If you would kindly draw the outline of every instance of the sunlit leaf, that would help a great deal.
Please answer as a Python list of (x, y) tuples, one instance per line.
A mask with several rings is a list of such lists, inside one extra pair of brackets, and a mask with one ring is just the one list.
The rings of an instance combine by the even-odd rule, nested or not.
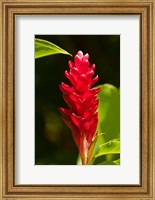
[(80, 155), (80, 153), (77, 158), (76, 164), (78, 165), (82, 165), (82, 163)]
[[(97, 86), (101, 88), (101, 92), (98, 94), (99, 102), (98, 112), (99, 118), (98, 129), (97, 129), (99, 133), (105, 133), (99, 137), (96, 143), (95, 153), (96, 152), (97, 152), (100, 145), (101, 145), (109, 141), (120, 137), (120, 91), (114, 86), (110, 84), (104, 84), (99, 86)], [(105, 159), (109, 159), (107, 158), (105, 157)]]
[(117, 164), (112, 161), (103, 161), (103, 162), (96, 164), (99, 165), (115, 165)]
[(63, 49), (56, 45), (48, 41), (41, 39), (35, 38), (35, 58), (40, 58), (42, 57), (51, 55), (56, 54), (64, 54), (72, 56), (72, 55)]
[(108, 162), (109, 166), (111, 162), (112, 165), (119, 165), (120, 153), (120, 143), (119, 139), (114, 139), (114, 140), (107, 142), (101, 145), (100, 146), (97, 150), (96, 154), (94, 156), (93, 160), (93, 164), (99, 164), (103, 165), (104, 163), (107, 164)]
[(96, 152), (95, 158), (96, 158), (103, 155), (110, 154), (119, 154), (120, 152), (120, 141), (118, 140), (114, 140), (107, 142), (101, 145), (100, 146), (97, 153)]
[(120, 159), (113, 161), (116, 165), (120, 165)]
[(98, 132), (100, 133), (104, 132), (105, 133), (104, 138), (105, 142), (109, 141), (113, 139), (121, 137), (120, 136), (120, 91), (114, 86), (110, 84), (103, 84), (105, 85), (100, 85), (101, 91), (98, 95), (99, 101), (99, 106), (98, 111), (99, 115)]

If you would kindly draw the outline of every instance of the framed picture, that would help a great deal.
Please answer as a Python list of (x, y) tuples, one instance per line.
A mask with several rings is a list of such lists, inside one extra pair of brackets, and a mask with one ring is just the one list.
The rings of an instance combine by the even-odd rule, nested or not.
[[(35, 35), (36, 50), (35, 69), (35, 78), (36, 82), (35, 89), (35, 165), (74, 165), (82, 163), (93, 165), (98, 165), (102, 164), (111, 165), (120, 165), (120, 96), (120, 35)], [(44, 56), (45, 51), (41, 51), (42, 45), (51, 45), (51, 50), (53, 43), (60, 46), (65, 45), (66, 49), (76, 55), (72, 58), (66, 54), (53, 54), (49, 56)], [(63, 63), (69, 64), (70, 68), (74, 61), (76, 62), (76, 67), (70, 69), (69, 74), (74, 74), (74, 82), (68, 77), (68, 73), (65, 69), (67, 66)], [(89, 61), (81, 61), (77, 64), (76, 59), (80, 58), (79, 55), (81, 55), (83, 59), (89, 56)], [(91, 147), (95, 157), (94, 159), (86, 155), (90, 151)], [(90, 65), (91, 55), (93, 56), (97, 63)], [(82, 129), (87, 136), (85, 140), (81, 135)], [(83, 144), (84, 141), (89, 145), (83, 149)], [(92, 141), (91, 137), (95, 137), (96, 143)], [(76, 125), (78, 122), (82, 124), (78, 128)], [(90, 79), (93, 85), (89, 88)], [(109, 63), (110, 60), (116, 63), (115, 64)], [(66, 78), (69, 78), (71, 82), (67, 82)], [(90, 54), (85, 54), (81, 51), (88, 52)], [(47, 70), (42, 67), (46, 64)], [(75, 90), (69, 93), (68, 89)], [(95, 85), (94, 79), (96, 82), (96, 88), (92, 86)], [(109, 148), (107, 148), (111, 144), (111, 152)], [(111, 55), (113, 55), (113, 60), (110, 59)], [(108, 157), (113, 154), (112, 159)], [(87, 130), (83, 130), (86, 125)], [(102, 54), (106, 55), (104, 59)], [(68, 109), (66, 103), (67, 103), (70, 109)], [(102, 155), (103, 149), (106, 149)], [(82, 77), (89, 77), (87, 78), (82, 79)], [(95, 79), (95, 71), (97, 75)], [(43, 148), (43, 140), (45, 145)], [(105, 144), (101, 148), (99, 146)], [(94, 136), (95, 132), (98, 135)], [(95, 69), (92, 68), (96, 65)], [(78, 157), (78, 151), (79, 153), (79, 160)], [(96, 113), (96, 107), (98, 111)], [(104, 123), (104, 128), (102, 127)], [(85, 152), (85, 157), (83, 152)]]
[(1, 85), (0, 89), (1, 97), (1, 153), (0, 162), (1, 180), (0, 189), (1, 199), (89, 199), (93, 198), (100, 199), (155, 199), (154, 193), (155, 189), (154, 178), (155, 165), (154, 160), (155, 149), (154, 120), (154, 36), (154, 26), (153, 22), (155, 2), (151, 1), (92, 1), (38, 1), (24, 0), (6, 1), (2, 0), (0, 4), (2, 10), (1, 15)]

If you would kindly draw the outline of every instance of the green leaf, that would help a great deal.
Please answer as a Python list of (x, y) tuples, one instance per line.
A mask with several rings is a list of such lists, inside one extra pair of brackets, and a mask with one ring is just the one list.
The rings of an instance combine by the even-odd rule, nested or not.
[(97, 151), (97, 152), (94, 157), (92, 163), (96, 165), (105, 165), (103, 164), (108, 165), (119, 165), (120, 153), (120, 140), (118, 139), (114, 139), (114, 140), (107, 142), (101, 145), (100, 146)]
[(102, 162), (96, 165), (115, 165), (117, 164), (113, 161), (105, 161), (103, 162)]
[(100, 146), (98, 150), (98, 151), (94, 157), (97, 158), (97, 157), (109, 154), (109, 155), (114, 154), (120, 154), (120, 143), (119, 139), (115, 139), (117, 140), (113, 140), (105, 143), (101, 145)]
[(116, 165), (120, 165), (120, 159), (113, 161)]
[(105, 142), (109, 141), (115, 138), (119, 138), (120, 136), (120, 91), (114, 86), (110, 84), (103, 84), (105, 85), (100, 85), (101, 91), (98, 95), (99, 100), (99, 104), (98, 111), (99, 115), (98, 132), (101, 133), (107, 133), (105, 134), (104, 134), (104, 138)]
[(80, 153), (77, 158), (76, 164), (78, 165), (82, 165), (82, 163), (80, 155)]
[(64, 54), (72, 56), (72, 55), (63, 49), (56, 45), (52, 43), (42, 39), (35, 38), (35, 58), (40, 58), (42, 57), (51, 55), (56, 54)]
[(107, 160), (97, 164), (98, 165), (120, 165), (120, 159), (118, 159), (114, 161), (107, 161)]

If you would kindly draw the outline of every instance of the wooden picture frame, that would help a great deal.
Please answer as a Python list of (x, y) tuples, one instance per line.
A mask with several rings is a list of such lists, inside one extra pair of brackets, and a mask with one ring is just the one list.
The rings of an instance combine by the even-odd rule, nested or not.
[[(0, 14), (1, 18), (1, 25), (0, 32), (2, 37), (0, 41), (1, 47), (1, 57), (0, 61), (1, 67), (0, 76), (1, 74), (0, 85), (0, 107), (1, 111), (0, 130), (0, 199), (50, 199), (135, 199), (155, 199), (155, 129), (154, 125), (155, 115), (155, 77), (154, 73), (155, 67), (155, 41), (153, 36), (155, 27), (153, 19), (155, 19), (155, 1), (151, 0), (128, 0), (124, 1), (110, 0), (95, 0), (87, 1), (77, 0), (79, 1), (67, 0), (54, 1), (46, 0), (45, 1), (39, 0), (1, 0), (0, 5), (1, 10)], [(15, 97), (15, 52), (16, 44), (15, 37), (16, 29), (15, 31), (16, 15), (61, 15), (63, 14), (68, 15), (120, 15), (138, 15), (140, 18), (140, 56), (141, 104), (141, 150), (141, 161), (140, 168), (141, 180), (139, 185), (15, 185), (15, 116), (16, 112)]]

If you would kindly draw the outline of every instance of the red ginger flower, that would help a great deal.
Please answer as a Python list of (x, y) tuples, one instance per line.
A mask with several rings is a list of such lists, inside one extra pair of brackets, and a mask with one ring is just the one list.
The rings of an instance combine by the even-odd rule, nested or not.
[(88, 152), (92, 143), (94, 135), (95, 135), (98, 123), (98, 115), (97, 110), (99, 102), (97, 95), (100, 91), (100, 89), (92, 88), (90, 87), (98, 81), (98, 76), (93, 78), (95, 66), (94, 64), (89, 67), (90, 64), (88, 60), (90, 56), (87, 54), (83, 55), (82, 51), (79, 51), (74, 58), (74, 63), (70, 60), (68, 64), (70, 69), (69, 73), (66, 69), (65, 75), (69, 80), (72, 86), (70, 86), (62, 82), (60, 85), (60, 89), (63, 93), (63, 97), (69, 108), (60, 108), (61, 113), (62, 113), (65, 124), (71, 129), (73, 137), (79, 150), (80, 155), (82, 160), (82, 164), (87, 164), (88, 160)]

